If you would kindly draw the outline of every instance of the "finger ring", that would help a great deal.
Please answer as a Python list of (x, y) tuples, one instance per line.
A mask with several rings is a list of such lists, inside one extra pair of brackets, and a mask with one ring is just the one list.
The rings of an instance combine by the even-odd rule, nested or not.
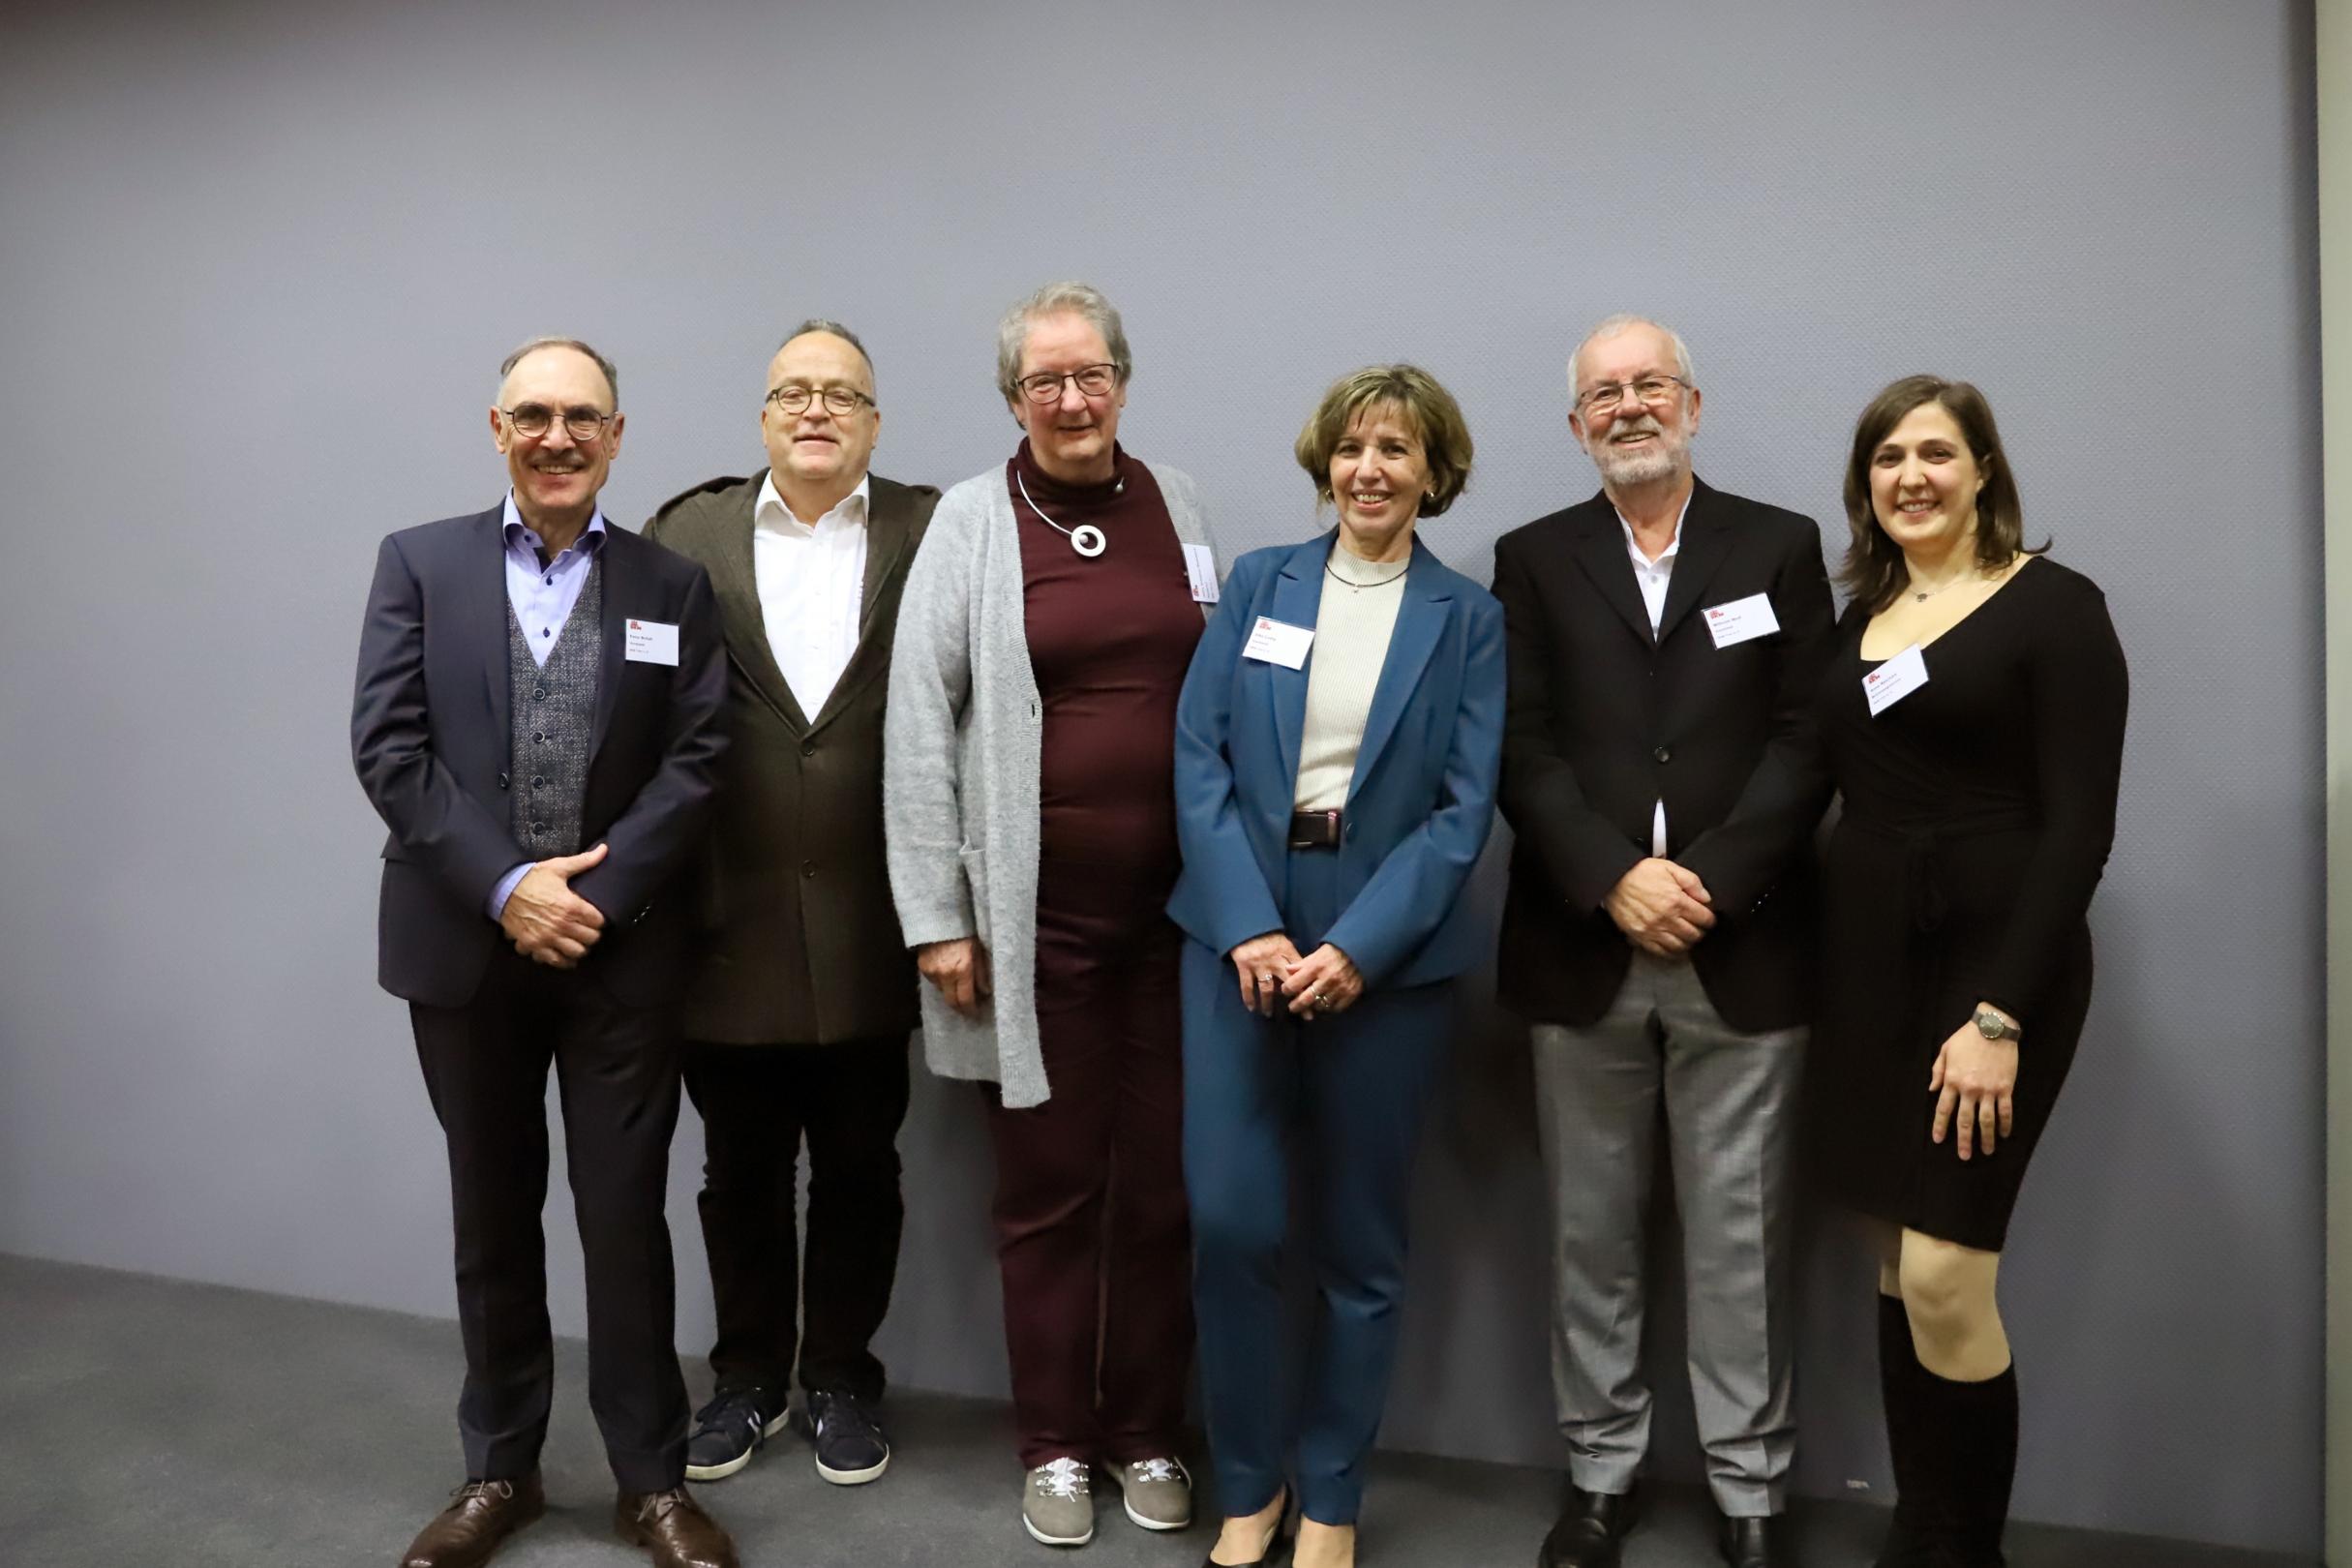
[(1331, 1000), (1319, 992), (1315, 992), (1312, 997), (1315, 1006), (1327, 1010), (1332, 1005)]

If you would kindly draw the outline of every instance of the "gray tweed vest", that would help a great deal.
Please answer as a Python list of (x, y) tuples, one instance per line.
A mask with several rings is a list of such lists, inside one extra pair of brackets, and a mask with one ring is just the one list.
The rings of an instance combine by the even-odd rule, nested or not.
[(577, 853), (581, 846), (586, 780), (601, 669), (601, 561), (591, 562), (577, 601), (543, 667), (535, 662), (510, 602), (508, 608), (511, 711), (511, 830), (518, 844), (533, 859)]

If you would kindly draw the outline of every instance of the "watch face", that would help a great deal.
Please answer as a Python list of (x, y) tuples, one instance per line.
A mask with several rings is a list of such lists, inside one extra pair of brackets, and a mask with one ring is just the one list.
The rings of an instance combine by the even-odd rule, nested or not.
[(1989, 1011), (1980, 1011), (1975, 1019), (1981, 1034), (1988, 1040), (1998, 1040), (2003, 1038), (2005, 1032), (2005, 1025), (1997, 1015)]

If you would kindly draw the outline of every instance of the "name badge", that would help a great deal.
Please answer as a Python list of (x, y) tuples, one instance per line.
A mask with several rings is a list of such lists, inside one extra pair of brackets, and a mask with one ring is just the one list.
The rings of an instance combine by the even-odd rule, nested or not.
[(1214, 557), (1209, 545), (1187, 542), (1182, 546), (1187, 573), (1192, 599), (1195, 603), (1212, 604), (1219, 602), (1220, 588), (1216, 574)]
[(1863, 677), (1861, 684), (1873, 718), (1929, 681), (1920, 646), (1915, 643)]
[(1302, 669), (1313, 638), (1313, 629), (1285, 623), (1267, 617), (1259, 617), (1243, 650), (1245, 658), (1273, 663), (1294, 670)]
[(1780, 631), (1767, 594), (1758, 593), (1744, 598), (1704, 609), (1702, 613), (1715, 648), (1719, 649)]
[(676, 624), (632, 618), (625, 621), (624, 653), (626, 660), (675, 666), (678, 664), (678, 631)]

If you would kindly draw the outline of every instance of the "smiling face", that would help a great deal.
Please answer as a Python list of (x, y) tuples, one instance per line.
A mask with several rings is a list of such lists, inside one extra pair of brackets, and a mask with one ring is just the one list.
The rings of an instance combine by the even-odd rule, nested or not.
[[(586, 525), (620, 443), (622, 417), (616, 411), (612, 390), (596, 361), (576, 349), (553, 344), (523, 356), (503, 382), (490, 416), (496, 447), (505, 457), (518, 509), (532, 527), (544, 532), (546, 524)], [(585, 443), (571, 437), (563, 416), (574, 409), (610, 415), (600, 434)], [(546, 408), (553, 416), (545, 433), (535, 437), (520, 435), (502, 409)]]
[[(1117, 381), (1107, 393), (1091, 397), (1080, 391), (1074, 379), (1064, 379), (1057, 399), (1050, 404), (1034, 404), (1016, 390), (1012, 402), (1014, 415), (1026, 431), (1038, 465), (1055, 478), (1073, 483), (1096, 483), (1111, 477), (1117, 428), (1126, 398), (1126, 383)], [(1112, 356), (1101, 332), (1080, 314), (1066, 312), (1033, 318), (1028, 325), (1017, 375), (1020, 379), (1039, 374), (1068, 375), (1089, 366), (1112, 363)]]
[[(870, 367), (858, 347), (830, 332), (811, 331), (793, 338), (774, 355), (768, 372), (768, 391), (794, 384), (814, 393), (801, 412), (786, 414), (772, 402), (763, 403), (762, 435), (779, 491), (822, 498), (827, 507), (853, 491), (865, 474), (878, 437), (881, 415), (872, 401), (875, 389)], [(863, 400), (850, 414), (835, 414), (826, 407), (822, 393), (834, 387), (855, 391)]]
[(1914, 408), (1873, 449), (1869, 471), (1872, 507), (1879, 525), (1907, 555), (1939, 556), (1953, 548), (1970, 548), (1977, 528), (1977, 498), (1987, 479), (1952, 412), (1931, 401)]
[[(1596, 413), (1581, 403), (1569, 420), (1573, 434), (1596, 464), (1606, 487), (1634, 486), (1672, 478), (1690, 470), (1689, 443), (1700, 423), (1701, 394), (1675, 380), (1670, 401), (1662, 406), (1646, 404), (1628, 391), (1614, 409)], [(1592, 388), (1636, 382), (1651, 377), (1679, 377), (1680, 368), (1670, 338), (1656, 327), (1644, 321), (1583, 345), (1577, 355), (1574, 395), (1580, 399)]]
[(1371, 560), (1392, 559), (1408, 543), (1412, 525), (1432, 483), (1432, 471), (1421, 431), (1407, 413), (1395, 403), (1370, 405), (1355, 413), (1333, 449), (1329, 468), (1329, 482), (1344, 537), (1353, 553)]

